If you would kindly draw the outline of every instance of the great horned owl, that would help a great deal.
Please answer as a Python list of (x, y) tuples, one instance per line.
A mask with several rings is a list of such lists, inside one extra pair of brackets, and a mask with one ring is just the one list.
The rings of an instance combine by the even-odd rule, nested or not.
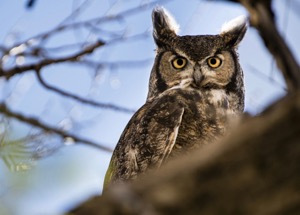
[(221, 33), (216, 35), (181, 36), (177, 35), (177, 24), (164, 8), (159, 7), (154, 9), (152, 14), (153, 26), (153, 36), (157, 46), (155, 62), (150, 76), (149, 91), (146, 103), (134, 114), (124, 130), (114, 151), (105, 177), (104, 188), (110, 183), (125, 181), (136, 178), (139, 174), (144, 173), (147, 169), (160, 167), (166, 160), (188, 152), (192, 149), (201, 147), (206, 144), (212, 143), (226, 131), (229, 119), (243, 112), (244, 106), (244, 92), (243, 73), (239, 63), (236, 48), (244, 36), (247, 28), (245, 17), (239, 17), (223, 25)]

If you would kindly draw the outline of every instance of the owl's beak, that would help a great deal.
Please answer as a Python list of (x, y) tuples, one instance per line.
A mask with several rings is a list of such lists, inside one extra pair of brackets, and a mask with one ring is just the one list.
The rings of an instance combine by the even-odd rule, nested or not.
[(202, 82), (204, 78), (203, 74), (202, 74), (200, 69), (198, 68), (196, 69), (195, 70), (193, 76), (195, 84), (200, 87), (201, 86), (201, 82)]

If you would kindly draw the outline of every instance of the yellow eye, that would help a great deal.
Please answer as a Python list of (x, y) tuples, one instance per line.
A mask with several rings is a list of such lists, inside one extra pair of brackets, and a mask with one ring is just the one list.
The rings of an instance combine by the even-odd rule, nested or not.
[(173, 67), (176, 69), (181, 69), (186, 65), (187, 61), (186, 59), (182, 57), (177, 57), (179, 58), (174, 59), (172, 62)]
[(220, 58), (216, 57), (212, 57), (207, 60), (208, 65), (212, 68), (217, 68), (222, 64), (222, 60)]

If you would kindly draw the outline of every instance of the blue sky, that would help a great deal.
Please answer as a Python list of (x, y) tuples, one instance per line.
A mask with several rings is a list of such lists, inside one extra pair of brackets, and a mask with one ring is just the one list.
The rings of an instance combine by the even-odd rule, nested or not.
[[(0, 162), (0, 181), (2, 185), (0, 189), (0, 214), (58, 214), (63, 210), (93, 195), (101, 192), (104, 176), (111, 154), (83, 145), (64, 146), (51, 156), (34, 162), (33, 168), (29, 171), (10, 172), (5, 164)], [(112, 103), (136, 110), (143, 105), (147, 95), (148, 81), (153, 59), (155, 55), (155, 47), (151, 34), (151, 7), (129, 16), (118, 22), (108, 22), (101, 25), (105, 30), (116, 31), (125, 30), (126, 37), (146, 32), (148, 36), (144, 38), (113, 43), (94, 52), (90, 59), (99, 62), (113, 62), (143, 60), (149, 60), (141, 66), (131, 67), (116, 66), (101, 68), (96, 77), (93, 69), (80, 65), (62, 64), (45, 68), (41, 73), (47, 82), (73, 93), (99, 101)], [(28, 72), (27, 74), (13, 77), (8, 84), (5, 80), (0, 80), (0, 100), (6, 99), (10, 107), (29, 116), (33, 116), (50, 125), (62, 125), (69, 126), (70, 131), (97, 142), (113, 148), (117, 142), (121, 133), (131, 116), (129, 114), (95, 108), (77, 103), (70, 99), (66, 99), (44, 89), (36, 80), (34, 73)], [(36, 5), (30, 10), (26, 10), (24, 1), (0, 1), (0, 16), (1, 24), (0, 37), (1, 45), (11, 46), (15, 43), (26, 40), (38, 34), (52, 29), (59, 24), (83, 1), (78, 0), (48, 1), (37, 0)], [(255, 30), (250, 28), (239, 48), (241, 64), (245, 74), (246, 94), (246, 111), (252, 114), (258, 113), (271, 102), (284, 94), (282, 78), (269, 54)], [(194, 0), (189, 1), (178, 0), (163, 4), (174, 16), (181, 27), (180, 34), (217, 34), (223, 23), (242, 14), (248, 14), (242, 7), (234, 4), (210, 1)], [(299, 26), (299, 15), (285, 6), (284, 1), (277, 0), (273, 6), (278, 15), (277, 24), (290, 45), (299, 62), (300, 59), (299, 29), (293, 26)], [(70, 21), (78, 21), (103, 16), (104, 13), (115, 14), (148, 1), (128, 0), (119, 1), (107, 0), (95, 1), (89, 0), (85, 10), (80, 15)], [(108, 35), (96, 34), (86, 29), (79, 29), (55, 36), (47, 44), (47, 48), (54, 48), (62, 45), (101, 39), (109, 40)], [(22, 124), (14, 121), (13, 125), (14, 131), (13, 137), (21, 137), (27, 134), (30, 129)], [(56, 57), (62, 53), (52, 51), (51, 56)]]

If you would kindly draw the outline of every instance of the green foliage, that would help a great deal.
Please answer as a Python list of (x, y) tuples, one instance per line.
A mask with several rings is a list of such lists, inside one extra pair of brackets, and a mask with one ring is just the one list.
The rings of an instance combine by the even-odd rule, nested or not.
[(31, 147), (27, 146), (25, 141), (21, 139), (19, 140), (9, 140), (4, 136), (2, 136), (0, 144), (0, 157), (8, 168), (12, 171), (25, 171), (31, 169), (34, 164), (34, 160), (32, 156), (32, 151)]

